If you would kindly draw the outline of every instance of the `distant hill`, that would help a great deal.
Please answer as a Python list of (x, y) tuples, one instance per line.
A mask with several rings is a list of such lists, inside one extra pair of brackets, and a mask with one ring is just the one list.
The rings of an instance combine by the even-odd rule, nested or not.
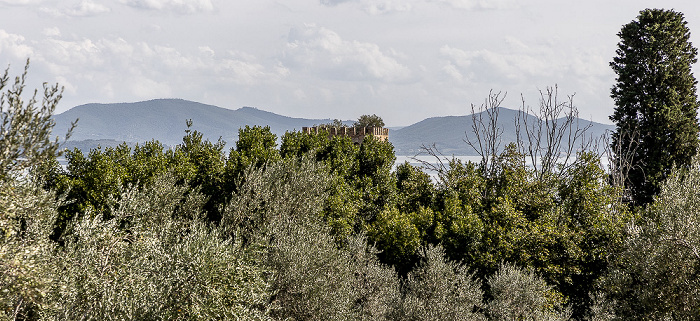
[[(80, 150), (85, 154), (89, 153), (91, 149), (98, 147), (104, 148), (111, 147), (113, 148), (125, 143), (125, 141), (119, 141), (111, 139), (101, 139), (95, 140), (91, 139), (85, 140), (72, 140), (72, 139), (60, 145), (61, 149), (65, 148), (69, 150), (72, 150), (76, 148)], [(127, 145), (131, 148), (135, 147), (136, 143), (132, 142), (126, 142)]]
[[(72, 121), (79, 118), (78, 125), (66, 147), (71, 148), (76, 147), (84, 151), (100, 146), (115, 146), (121, 142), (127, 142), (131, 145), (156, 139), (167, 146), (174, 146), (181, 143), (186, 128), (185, 121), (191, 118), (193, 122), (192, 129), (202, 132), (206, 139), (215, 141), (221, 137), (227, 144), (227, 149), (235, 146), (239, 128), (249, 125), (270, 126), (272, 132), (280, 137), (287, 131), (300, 130), (302, 127), (330, 123), (332, 119), (309, 119), (288, 117), (250, 107), (244, 107), (234, 110), (178, 99), (158, 99), (143, 102), (107, 104), (90, 104), (78, 106), (55, 116), (56, 124), (53, 134), (62, 135), (68, 130)], [(389, 140), (394, 146), (397, 155), (413, 156), (420, 152), (420, 146), (434, 144), (444, 155), (475, 155), (474, 151), (464, 142), (467, 133), (471, 135), (472, 115), (429, 118), (409, 126), (396, 129), (390, 129)], [(504, 147), (507, 142), (515, 141), (515, 130), (514, 121), (519, 111), (502, 108), (499, 114), (498, 124), (503, 130), (502, 138)], [(607, 130), (614, 129), (611, 125), (593, 123), (589, 133), (595, 136), (600, 136)], [(580, 127), (585, 126), (589, 121), (580, 120)], [(531, 121), (534, 121), (534, 116), (529, 115)]]
[[(409, 126), (390, 131), (389, 139), (394, 146), (397, 155), (415, 156), (421, 151), (421, 145), (430, 146), (434, 144), (441, 153), (447, 156), (472, 156), (477, 154), (465, 141), (467, 137), (476, 143), (472, 128), (473, 123), (471, 114), (463, 116), (450, 116), (429, 118)], [(504, 129), (501, 135), (502, 147), (516, 140), (516, 120), (520, 111), (500, 107), (497, 123), (499, 128)], [(586, 132), (588, 137), (599, 138), (609, 130), (613, 130), (614, 126), (578, 119), (578, 128), (583, 128), (590, 124), (591, 126)], [(527, 119), (529, 124), (534, 124), (537, 118), (528, 114)], [(487, 121), (485, 112), (482, 117)], [(521, 132), (524, 136), (524, 126)]]
[(101, 140), (112, 140), (139, 143), (155, 139), (166, 145), (173, 146), (180, 143), (185, 133), (187, 119), (192, 119), (193, 123), (192, 129), (203, 133), (206, 138), (215, 141), (220, 137), (227, 142), (227, 148), (233, 147), (238, 135), (238, 129), (247, 125), (270, 126), (272, 132), (280, 137), (287, 131), (299, 130), (304, 126), (310, 126), (332, 122), (330, 119), (308, 119), (287, 117), (250, 107), (244, 107), (236, 110), (232, 110), (180, 99), (159, 99), (142, 102), (107, 104), (89, 104), (78, 106), (55, 116), (56, 124), (54, 134), (61, 135), (67, 131), (70, 126), (70, 122), (79, 119), (78, 125), (70, 140), (75, 142), (90, 140), (97, 143)]

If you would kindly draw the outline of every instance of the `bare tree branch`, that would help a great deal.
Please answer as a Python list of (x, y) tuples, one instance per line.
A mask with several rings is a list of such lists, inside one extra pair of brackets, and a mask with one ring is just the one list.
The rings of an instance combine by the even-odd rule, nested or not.
[[(625, 130), (618, 132), (606, 132), (606, 137), (605, 154), (608, 160), (608, 169), (610, 173), (610, 183), (614, 186), (621, 188), (623, 193), (622, 200), (626, 202), (632, 202), (632, 197), (628, 182), (629, 173), (633, 166), (643, 169), (644, 162), (639, 160), (635, 166), (635, 155), (639, 146), (638, 141), (640, 133), (637, 128), (632, 130)], [(622, 142), (629, 142), (626, 145)], [(613, 141), (618, 143), (613, 145)]]
[(540, 90), (539, 110), (534, 110), (525, 104), (524, 98), (522, 98), (522, 106), (515, 121), (518, 151), (527, 156), (531, 162), (537, 178), (541, 180), (548, 176), (560, 177), (568, 168), (572, 166), (578, 152), (591, 151), (597, 147), (597, 140), (586, 133), (592, 126), (592, 121), (581, 128), (579, 122), (578, 111), (573, 102), (574, 95), (569, 95), (563, 102), (559, 98), (557, 85), (553, 87), (547, 87), (544, 91)]
[[(494, 159), (500, 152), (502, 140), (503, 128), (498, 126), (498, 119), (501, 105), (507, 94), (508, 93), (495, 92), (491, 90), (484, 103), (476, 110), (474, 104), (471, 105), (472, 117), (472, 133), (476, 136), (472, 139), (465, 132), (465, 137), (464, 141), (481, 157), (481, 167), (490, 175), (495, 174), (495, 168)], [(484, 115), (488, 118), (484, 121)]]

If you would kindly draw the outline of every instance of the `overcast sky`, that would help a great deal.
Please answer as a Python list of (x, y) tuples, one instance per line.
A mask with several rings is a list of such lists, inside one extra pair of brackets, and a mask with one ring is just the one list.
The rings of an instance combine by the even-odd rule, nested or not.
[(33, 89), (45, 81), (66, 86), (57, 113), (84, 103), (132, 102), (160, 98), (181, 98), (232, 109), (249, 106), (293, 117), (354, 119), (363, 114), (378, 114), (390, 126), (408, 125), (428, 117), (468, 114), (470, 104), (480, 105), (491, 90), (508, 92), (503, 107), (518, 108), (523, 97), (527, 105), (538, 106), (538, 91), (557, 84), (562, 98), (575, 93), (574, 101), (583, 118), (607, 123), (614, 105), (609, 97), (615, 76), (608, 65), (615, 53), (620, 26), (634, 20), (643, 8), (666, 8), (684, 12), (695, 45), (700, 43), (700, 2), (696, 0), (673, 1), (615, 0), (164, 0), (0, 0), (0, 66), (10, 65), (12, 76), (20, 73), (26, 58), (31, 58), (29, 81)]

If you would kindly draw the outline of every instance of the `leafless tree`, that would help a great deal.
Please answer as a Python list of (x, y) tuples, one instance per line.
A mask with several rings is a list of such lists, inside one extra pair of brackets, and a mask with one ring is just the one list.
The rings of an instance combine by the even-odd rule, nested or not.
[[(621, 188), (623, 193), (622, 200), (628, 202), (632, 201), (630, 192), (628, 189), (628, 175), (633, 166), (636, 153), (638, 146), (637, 142), (640, 134), (638, 130), (626, 130), (617, 132), (607, 131), (605, 139), (606, 143), (604, 151), (608, 161), (608, 168), (610, 175), (610, 183), (614, 186)], [(621, 143), (613, 148), (612, 139), (621, 142), (630, 142), (626, 145)], [(642, 164), (635, 166), (642, 166)], [(629, 136), (624, 137), (623, 135)]]
[[(579, 125), (578, 111), (573, 102), (574, 95), (569, 95), (562, 102), (559, 98), (557, 85), (540, 90), (539, 110), (535, 110), (527, 105), (522, 97), (522, 106), (515, 121), (517, 143), (519, 151), (531, 160), (537, 179), (542, 179), (548, 175), (561, 176), (568, 167), (572, 165), (577, 153), (581, 151), (597, 151), (597, 143), (599, 139), (587, 134), (587, 130), (593, 126), (590, 122), (583, 127)], [(527, 117), (531, 115), (536, 117)]]
[(471, 105), (472, 119), (472, 123), (471, 128), (475, 138), (471, 138), (465, 133), (465, 142), (476, 151), (481, 158), (481, 167), (490, 174), (494, 174), (495, 170), (494, 158), (500, 151), (502, 140), (503, 128), (498, 126), (498, 121), (501, 105), (507, 94), (491, 90), (484, 103), (479, 107), (477, 112), (474, 104)]
[[(498, 126), (498, 121), (501, 104), (506, 97), (506, 93), (496, 92), (492, 90), (489, 95), (479, 107), (471, 103), (471, 111), (472, 123), (471, 128), (475, 138), (470, 138), (469, 134), (465, 132), (464, 142), (472, 148), (481, 157), (480, 166), (490, 174), (494, 174), (496, 169), (494, 162), (494, 158), (500, 153), (502, 138), (503, 128)], [(435, 172), (442, 181), (442, 175), (448, 171), (449, 167), (449, 157), (441, 153), (435, 144), (421, 146), (422, 152), (416, 156), (425, 155), (432, 156), (434, 162), (422, 160), (417, 157), (412, 158), (429, 171)]]
[[(517, 147), (519, 152), (531, 161), (537, 179), (548, 177), (559, 177), (573, 164), (578, 152), (587, 151), (598, 152), (598, 147), (601, 137), (594, 137), (587, 132), (592, 126), (592, 121), (582, 126), (579, 122), (578, 110), (573, 103), (574, 95), (569, 95), (563, 100), (559, 99), (558, 86), (553, 86), (540, 91), (539, 108), (535, 110), (527, 105), (522, 97), (522, 105), (514, 121)], [(481, 157), (480, 165), (489, 176), (496, 173), (495, 157), (501, 153), (503, 129), (498, 122), (502, 103), (506, 97), (506, 93), (490, 91), (483, 104), (478, 107), (471, 105), (472, 119), (471, 125), (472, 135), (465, 133), (464, 141)], [(434, 156), (438, 163), (417, 160), (426, 168), (439, 173), (447, 169), (446, 157), (439, 152), (434, 144), (430, 146), (423, 146), (422, 154)]]

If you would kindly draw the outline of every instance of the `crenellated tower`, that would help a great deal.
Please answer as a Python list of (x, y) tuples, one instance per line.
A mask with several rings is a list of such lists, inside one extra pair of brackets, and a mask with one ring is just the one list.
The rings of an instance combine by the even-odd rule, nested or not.
[(326, 131), (329, 136), (349, 136), (354, 144), (360, 144), (364, 140), (365, 136), (371, 135), (380, 140), (381, 141), (388, 141), (388, 128), (378, 127), (324, 127), (315, 126), (313, 127), (302, 127), (302, 132), (307, 133), (317, 133), (320, 131)]

